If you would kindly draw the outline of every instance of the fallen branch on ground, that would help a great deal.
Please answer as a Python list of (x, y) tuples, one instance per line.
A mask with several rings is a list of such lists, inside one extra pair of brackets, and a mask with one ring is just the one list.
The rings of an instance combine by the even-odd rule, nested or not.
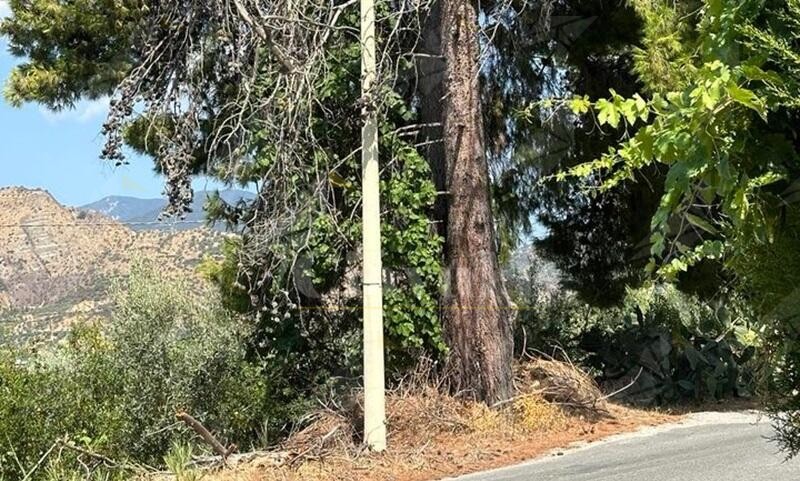
[(65, 438), (57, 441), (58, 445), (63, 448), (93, 459), (108, 468), (123, 470), (140, 474), (157, 474), (163, 472), (151, 466), (139, 463), (135, 464), (122, 461), (118, 461), (104, 455), (76, 445), (71, 443)]
[(613, 397), (627, 390), (633, 386), (637, 382), (643, 371), (644, 367), (640, 367), (638, 374), (634, 377), (632, 381), (625, 386), (611, 393), (604, 396), (599, 399), (600, 401), (604, 401)]
[(327, 440), (335, 433), (340, 429), (340, 426), (336, 426), (320, 439), (317, 445), (311, 446), (302, 452), (293, 457), (289, 462), (290, 465), (295, 463), (297, 460), (302, 459), (311, 451), (316, 448), (321, 450), (324, 446)]
[(280, 467), (289, 463), (291, 454), (286, 451), (253, 451), (245, 453), (232, 454), (225, 458), (221, 456), (193, 456), (191, 466), (204, 469), (213, 468), (223, 465), (233, 467), (241, 464), (266, 465), (273, 467)]
[(226, 448), (198, 421), (186, 412), (176, 412), (176, 418), (182, 421), (200, 436), (213, 450), (217, 455), (221, 456), (223, 460), (227, 459), (231, 454), (237, 450), (237, 446), (233, 444)]

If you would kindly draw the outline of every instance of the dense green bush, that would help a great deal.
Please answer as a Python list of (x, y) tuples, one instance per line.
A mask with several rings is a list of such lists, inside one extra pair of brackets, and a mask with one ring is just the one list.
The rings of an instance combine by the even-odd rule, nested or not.
[[(176, 423), (175, 414), (179, 409), (189, 412), (225, 442), (233, 442), (246, 449), (290, 413), (288, 404), (276, 401), (277, 380), (274, 384), (265, 363), (247, 358), (249, 330), (242, 322), (223, 308), (213, 294), (191, 295), (194, 286), (185, 282), (163, 280), (156, 270), (139, 264), (128, 277), (111, 288), (114, 305), (112, 318), (103, 324), (77, 326), (66, 341), (56, 347), (12, 351), (7, 348), (0, 357), (0, 478), (19, 479), (25, 470), (31, 469), (54, 442), (67, 436), (73, 443), (118, 460), (157, 464), (172, 444), (191, 440), (195, 437), (183, 426)], [(44, 479), (48, 472), (62, 474), (78, 466), (68, 452), (62, 452), (60, 459), (52, 454), (37, 472), (35, 479)]]
[(629, 289), (621, 305), (603, 308), (587, 305), (568, 293), (541, 297), (531, 308), (522, 311), (518, 331), (518, 344), (550, 354), (557, 345), (572, 359), (591, 369), (608, 389), (621, 388), (634, 381), (621, 395), (630, 401), (645, 404), (711, 399), (753, 395), (755, 377), (750, 365), (760, 338), (753, 329), (753, 317), (742, 302), (730, 297), (724, 302), (706, 302), (680, 291), (672, 285), (652, 285), (636, 289)]
[(768, 242), (754, 235), (740, 237), (736, 252), (729, 263), (738, 276), (741, 290), (747, 293), (759, 316), (765, 343), (761, 389), (767, 410), (771, 413), (778, 432), (778, 440), (786, 453), (795, 457), (800, 451), (800, 375), (800, 283), (800, 210), (795, 205), (786, 209), (782, 225), (778, 226)]
[(723, 303), (708, 303), (681, 292), (671, 285), (657, 285), (629, 291), (616, 316), (604, 319), (582, 335), (580, 346), (591, 354), (587, 360), (589, 364), (599, 370), (605, 380), (619, 379), (619, 384), (634, 378), (636, 382), (623, 394), (630, 400), (642, 403), (681, 401), (685, 399), (702, 400), (753, 395), (754, 375), (748, 364), (754, 355), (758, 340), (757, 334), (751, 329), (752, 318), (746, 308), (734, 299), (728, 299)]

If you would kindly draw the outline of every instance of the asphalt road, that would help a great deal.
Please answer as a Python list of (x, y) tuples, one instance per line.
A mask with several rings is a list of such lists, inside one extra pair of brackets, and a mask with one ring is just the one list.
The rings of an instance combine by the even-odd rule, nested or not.
[(752, 413), (700, 413), (692, 415), (683, 423), (646, 429), (637, 433), (616, 436), (600, 442), (554, 454), (542, 459), (507, 468), (460, 477), (456, 481), (800, 481), (800, 460), (785, 462), (775, 445), (767, 440), (773, 432), (767, 420)]

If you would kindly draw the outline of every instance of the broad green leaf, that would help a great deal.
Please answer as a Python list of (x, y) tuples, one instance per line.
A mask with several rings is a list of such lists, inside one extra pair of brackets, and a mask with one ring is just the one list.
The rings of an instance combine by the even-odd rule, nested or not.
[(621, 119), (619, 109), (618, 111), (617, 106), (605, 99), (601, 99), (595, 104), (598, 111), (598, 122), (602, 125), (609, 125), (614, 128), (618, 127)]
[(647, 102), (643, 99), (639, 93), (636, 93), (633, 97), (638, 114), (641, 120), (645, 122), (649, 119), (649, 108)]
[(766, 121), (767, 111), (765, 101), (759, 97), (752, 91), (739, 86), (734, 83), (730, 83), (726, 86), (726, 90), (731, 98), (736, 102), (749, 108), (757, 112), (761, 118)]
[(774, 183), (782, 180), (786, 177), (782, 174), (774, 172), (770, 172), (755, 178), (748, 181), (748, 189), (751, 190), (757, 189)]
[(743, 65), (741, 68), (742, 73), (748, 80), (755, 81), (765, 81), (777, 85), (781, 85), (784, 83), (780, 75), (773, 71), (766, 71), (754, 65)]
[(720, 232), (713, 225), (706, 220), (696, 215), (690, 213), (686, 213), (686, 218), (689, 223), (713, 235), (716, 235)]
[(587, 96), (581, 97), (576, 96), (569, 101), (569, 106), (572, 112), (577, 115), (582, 115), (588, 112), (591, 106), (591, 102), (589, 100)]
[(626, 120), (629, 125), (634, 125), (636, 122), (638, 116), (638, 112), (635, 101), (636, 100), (630, 99), (623, 101), (621, 105), (621, 110)]

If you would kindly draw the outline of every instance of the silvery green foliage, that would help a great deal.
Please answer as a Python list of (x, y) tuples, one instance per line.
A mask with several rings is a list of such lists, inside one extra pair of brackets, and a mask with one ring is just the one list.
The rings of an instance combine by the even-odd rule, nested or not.
[[(0, 350), (0, 432), (8, 436), (0, 441), (0, 454), (0, 476), (19, 479), (21, 466), (29, 470), (56, 440), (66, 437), (72, 443), (117, 460), (160, 466), (172, 443), (197, 443), (196, 436), (174, 418), (178, 409), (190, 413), (225, 443), (235, 443), (246, 450), (275, 423), (286, 419), (287, 406), (270, 400), (277, 389), (271, 382), (266, 364), (248, 358), (249, 328), (222, 307), (215, 294), (198, 288), (195, 280), (169, 280), (152, 265), (136, 264), (128, 277), (119, 280), (112, 289), (112, 316), (100, 323), (75, 326), (67, 341), (49, 350)], [(48, 472), (63, 480), (83, 470), (72, 452), (49, 458), (34, 480), (44, 479)], [(95, 465), (98, 477), (109, 472)], [(200, 443), (197, 449), (208, 449)]]

